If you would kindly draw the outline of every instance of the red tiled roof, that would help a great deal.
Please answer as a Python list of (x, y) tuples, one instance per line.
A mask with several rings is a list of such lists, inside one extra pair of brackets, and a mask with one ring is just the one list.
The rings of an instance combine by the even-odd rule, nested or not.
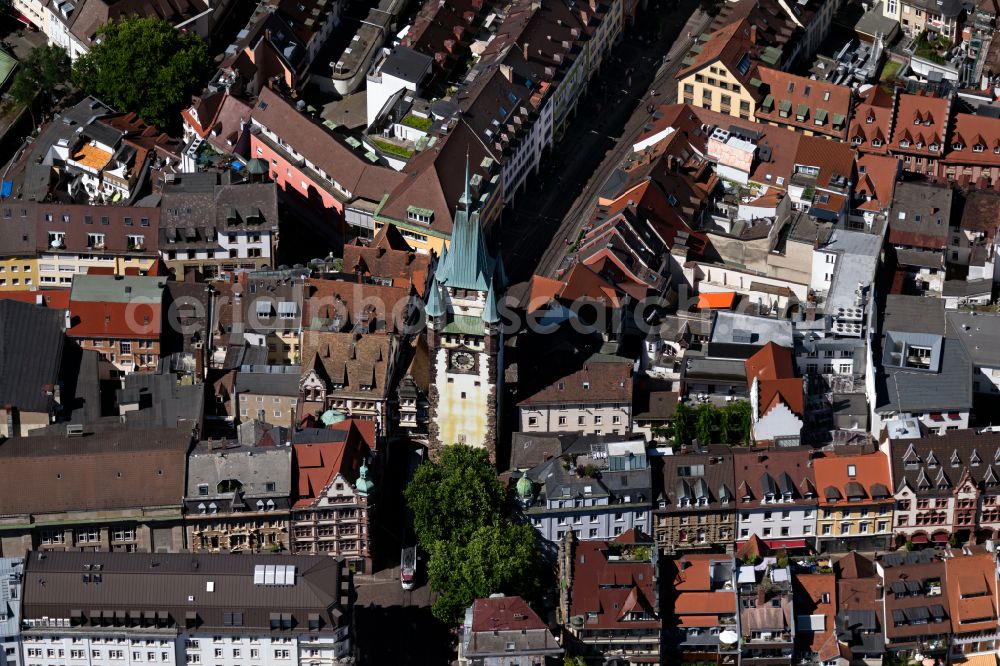
[(513, 631), (537, 629), (546, 629), (546, 625), (521, 597), (517, 596), (476, 599), (473, 604), (472, 630), (476, 632), (507, 631)]
[(693, 63), (677, 73), (676, 78), (680, 80), (714, 62), (720, 62), (736, 77), (744, 83), (752, 94), (758, 92), (749, 85), (749, 79), (756, 75), (755, 62), (741, 72), (738, 64), (744, 56), (752, 56), (756, 46), (751, 40), (751, 27), (749, 21), (743, 19), (726, 26), (710, 34), (708, 41), (698, 41), (702, 51), (693, 54)]
[[(890, 157), (874, 154), (860, 154), (856, 162), (858, 171), (855, 191), (859, 194), (871, 196), (871, 210), (886, 210), (890, 208), (895, 186), (896, 177), (899, 171), (899, 161), (894, 157)], [(860, 208), (869, 209), (866, 204), (862, 204)]]
[(161, 303), (82, 302), (78, 301), (70, 301), (72, 327), (65, 333), (72, 338), (118, 338), (159, 340), (161, 331)]
[[(888, 152), (888, 147), (891, 138), (889, 133), (892, 116), (892, 109), (881, 106), (875, 106), (868, 104), (859, 104), (855, 110), (854, 117), (848, 136), (849, 143), (862, 151), (878, 154), (884, 154)], [(874, 141), (878, 141), (879, 145), (875, 146)]]
[[(755, 112), (757, 119), (798, 127), (842, 139), (846, 137), (847, 127), (847, 120), (850, 116), (851, 104), (851, 88), (795, 75), (775, 69), (762, 67), (757, 70), (757, 77), (767, 86), (761, 90), (773, 97), (773, 104), (768, 112), (760, 105)], [(800, 105), (808, 106), (808, 115), (804, 121), (797, 121), (797, 111)], [(779, 108), (782, 102), (789, 102), (791, 106), (787, 117), (781, 117)], [(844, 117), (840, 129), (834, 128), (833, 122), (834, 113)], [(824, 119), (818, 113), (819, 109), (827, 112)], [(818, 119), (823, 121), (817, 124)]]
[(374, 422), (351, 419), (331, 426), (328, 430), (347, 433), (343, 441), (335, 441), (305, 444), (293, 444), (295, 466), (294, 471), (296, 482), (296, 496), (295, 507), (311, 506), (333, 479), (340, 475), (348, 483), (354, 484), (358, 477), (358, 471), (375, 439)]
[[(950, 106), (948, 99), (920, 95), (902, 94), (898, 96), (895, 120), (893, 128), (892, 147), (895, 150), (934, 157), (940, 157), (943, 153), (945, 139), (947, 135)], [(938, 148), (937, 152), (931, 152), (928, 147), (935, 143)], [(903, 149), (900, 144), (901, 141), (910, 141), (909, 146)], [(917, 148), (916, 143), (922, 144), (922, 148)]]
[(344, 247), (343, 266), (344, 272), (391, 279), (394, 287), (406, 287), (411, 284), (423, 295), (431, 258), (428, 254), (414, 252), (394, 225), (383, 225), (370, 246), (364, 246), (359, 243), (349, 244)]
[(52, 290), (44, 290), (22, 291), (15, 292), (9, 291), (0, 291), (0, 299), (13, 300), (26, 303), (38, 304), (38, 298), (41, 297), (42, 301), (41, 305), (49, 308), (66, 310), (69, 309), (70, 301), (70, 289), (54, 289)]
[[(989, 553), (980, 553), (973, 555), (961, 555), (945, 560), (949, 605), (951, 610), (952, 632), (956, 634), (961, 633), (976, 632), (995, 629), (998, 615), (995, 603), (997, 582), (995, 556)], [(984, 620), (977, 623), (973, 620)]]
[[(943, 161), (947, 164), (978, 164), (995, 167), (1000, 161), (1000, 118), (967, 114), (957, 114), (955, 118), (954, 129), (949, 140), (948, 150)], [(976, 151), (977, 146), (981, 148), (980, 152)], [(961, 148), (955, 147), (961, 144)]]
[(791, 350), (776, 344), (772, 340), (745, 361), (745, 365), (748, 382), (755, 378), (760, 380), (779, 379), (794, 377), (794, 365)]
[[(818, 653), (820, 660), (825, 661), (840, 656), (836, 636), (837, 590), (836, 577), (830, 574), (797, 574), (794, 578), (796, 597), (795, 608), (797, 615), (824, 615), (824, 627), (822, 631), (803, 631), (800, 627), (796, 635), (797, 647), (801, 650)], [(829, 603), (823, 603), (824, 595), (828, 595)]]
[(587, 628), (631, 628), (660, 630), (660, 620), (652, 620), (623, 622), (624, 615), (631, 611), (657, 614), (655, 567), (651, 562), (624, 560), (609, 560), (609, 544), (601, 541), (582, 541), (577, 544), (574, 553), (570, 607), (570, 615), (579, 615), (587, 617), (588, 613), (596, 614), (596, 621), (586, 620)]
[[(825, 496), (825, 489), (832, 486), (840, 492), (839, 504), (844, 504), (847, 496), (845, 489), (848, 483), (856, 482), (862, 486), (866, 493), (865, 502), (872, 502), (872, 487), (878, 483), (888, 489), (891, 485), (888, 460), (885, 454), (880, 451), (874, 453), (817, 458), (813, 462), (820, 505), (830, 505)], [(854, 477), (849, 476), (849, 466), (853, 466), (855, 473)], [(881, 501), (892, 502), (891, 496)]]
[(803, 416), (805, 411), (803, 387), (803, 379), (796, 378), (791, 350), (770, 342), (745, 361), (748, 386), (752, 385), (754, 378), (758, 379), (760, 395), (760, 415), (766, 414), (769, 410), (780, 402), (784, 403), (793, 413)]
[(343, 324), (339, 331), (345, 330), (348, 325), (357, 323), (366, 312), (371, 322), (384, 322), (387, 330), (394, 331), (401, 325), (405, 306), (410, 300), (410, 288), (367, 283), (308, 278), (305, 285), (302, 324), (304, 328), (315, 329), (321, 324), (329, 322), (339, 316), (343, 319)]

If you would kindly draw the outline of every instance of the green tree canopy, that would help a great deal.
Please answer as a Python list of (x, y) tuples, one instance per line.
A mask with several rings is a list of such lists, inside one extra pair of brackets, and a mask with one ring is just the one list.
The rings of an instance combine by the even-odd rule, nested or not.
[(504, 493), (485, 449), (473, 448), (463, 445), (451, 445), (443, 448), (437, 462), (427, 462), (419, 466), (405, 491), (406, 502), (413, 513), (414, 530), (421, 547), (432, 553), (436, 542), (444, 540), (463, 544), (479, 527), (500, 525)]
[(679, 403), (676, 408), (673, 420), (673, 435), (676, 445), (687, 444), (690, 440), (692, 435), (691, 430), (692, 412), (690, 407), (685, 403)]
[(89, 52), (77, 60), (73, 69), (74, 83), (118, 110), (135, 112), (148, 123), (164, 128), (177, 123), (179, 110), (188, 102), (190, 94), (200, 89), (204, 81), (208, 60), (206, 43), (197, 36), (180, 32), (166, 21), (150, 18), (133, 17), (107, 23), (98, 30), (99, 42), (95, 43)]
[(707, 445), (711, 443), (716, 410), (713, 405), (706, 403), (701, 403), (696, 410), (695, 434), (702, 445)]
[(71, 75), (71, 62), (64, 49), (58, 46), (43, 45), (34, 49), (21, 61), (10, 90), (11, 95), (18, 104), (28, 104), (34, 99), (35, 95), (41, 91), (50, 91), (69, 80)]
[(430, 584), (439, 594), (431, 609), (434, 616), (447, 624), (460, 621), (465, 610), (474, 600), (499, 592), (515, 594), (532, 600), (538, 593), (540, 582), (535, 545), (536, 532), (530, 525), (508, 524), (482, 526), (475, 530), (466, 541), (440, 541), (432, 548), (428, 566)]

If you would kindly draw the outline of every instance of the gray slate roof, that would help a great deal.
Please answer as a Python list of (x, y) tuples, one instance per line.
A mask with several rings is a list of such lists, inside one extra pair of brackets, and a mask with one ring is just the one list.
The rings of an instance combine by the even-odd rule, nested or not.
[(974, 364), (980, 367), (1000, 367), (1000, 316), (994, 314), (959, 311), (949, 311), (947, 314), (949, 339), (955, 339), (959, 341)]
[(301, 370), (300, 366), (256, 366), (251, 365), (242, 367), (236, 376), (235, 387), (236, 393), (245, 393), (294, 397), (298, 395)]
[(882, 413), (901, 411), (963, 411), (972, 407), (972, 364), (961, 343), (953, 338), (945, 338), (947, 327), (943, 300), (935, 297), (908, 296), (889, 294), (883, 315), (881, 347), (884, 351), (887, 344), (891, 344), (891, 339), (911, 339), (932, 341), (938, 368), (937, 372), (901, 367), (883, 367), (878, 379), (878, 392), (877, 411)]
[(890, 457), (895, 493), (906, 484), (920, 497), (947, 497), (952, 495), (966, 471), (979, 489), (994, 494), (1000, 493), (1000, 433), (979, 433), (971, 429), (946, 431), (944, 436), (935, 435), (914, 439), (904, 439), (890, 440)]
[(45, 393), (44, 386), (54, 386), (57, 382), (64, 341), (64, 330), (65, 316), (63, 312), (25, 303), (8, 300), (0, 300), (0, 404), (14, 405), (23, 411), (38, 412), (47, 412), (53, 399)]
[[(252, 556), (248, 555), (80, 552), (51, 552), (41, 556), (34, 552), (28, 556), (23, 609), (26, 620), (48, 617), (72, 618), (75, 610), (88, 625), (94, 612), (124, 612), (130, 624), (132, 612), (164, 612), (165, 626), (184, 627), (191, 612), (200, 631), (247, 632), (293, 636), (303, 633), (331, 633), (348, 620), (345, 611), (348, 603), (341, 589), (342, 562), (336, 558), (283, 555)], [(294, 585), (258, 585), (253, 581), (257, 565), (291, 566), (295, 568)], [(271, 617), (275, 613), (291, 613), (293, 630), (271, 630)], [(311, 614), (322, 622), (318, 630), (308, 629)], [(241, 613), (239, 628), (232, 626), (232, 613)], [(84, 578), (85, 565), (90, 565), (89, 580)], [(98, 584), (91, 581), (96, 573), (102, 578)], [(207, 591), (209, 581), (214, 591)], [(226, 626), (227, 612), (231, 623)]]
[[(267, 447), (243, 446), (235, 442), (200, 442), (188, 457), (187, 491), (186, 495), (189, 500), (232, 498), (233, 492), (218, 492), (219, 483), (228, 480), (235, 480), (241, 482), (245, 498), (271, 498), (288, 497), (291, 492), (291, 446), (271, 446)], [(202, 496), (198, 490), (201, 485), (208, 485), (208, 493)], [(274, 490), (267, 490), (267, 483), (274, 483)]]

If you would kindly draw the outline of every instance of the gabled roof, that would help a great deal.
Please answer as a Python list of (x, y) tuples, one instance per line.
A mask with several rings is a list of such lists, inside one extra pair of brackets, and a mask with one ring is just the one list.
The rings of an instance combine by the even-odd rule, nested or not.
[[(790, 448), (776, 448), (766, 451), (740, 451), (735, 453), (733, 462), (738, 489), (736, 500), (738, 506), (758, 506), (769, 492), (778, 500), (782, 500), (785, 493), (791, 493), (791, 502), (781, 501), (783, 506), (803, 504), (815, 505), (817, 500), (815, 489), (816, 482), (812, 467), (809, 463), (811, 450), (805, 447), (794, 447)], [(745, 502), (744, 495), (749, 490), (750, 500)], [(812, 498), (806, 498), (807, 493), (812, 494)]]
[(357, 196), (373, 201), (379, 201), (405, 177), (391, 168), (369, 163), (362, 153), (352, 149), (306, 115), (302, 114), (287, 100), (266, 86), (260, 91), (257, 103), (251, 111), (253, 120), (262, 125), (275, 134), (285, 143), (291, 146), (314, 165), (325, 172), (327, 177), (339, 183), (352, 197)]
[(1000, 158), (1000, 118), (961, 113), (955, 116), (954, 128), (952, 132), (947, 152), (943, 161), (947, 164), (966, 164), (995, 165)]
[(870, 578), (876, 575), (876, 570), (873, 561), (859, 554), (855, 551), (852, 552), (838, 560), (834, 566), (835, 571), (839, 579), (853, 579)]
[(972, 429), (947, 430), (944, 434), (911, 439), (889, 440), (889, 450), (892, 463), (892, 473), (895, 484), (894, 492), (898, 492), (906, 485), (919, 496), (934, 497), (951, 497), (955, 487), (966, 474), (979, 490), (995, 493), (1000, 492), (1000, 465), (996, 462), (1000, 454), (1000, 433), (978, 433)]
[(59, 381), (59, 373), (64, 341), (63, 330), (65, 315), (61, 311), (6, 299), (0, 299), (0, 406), (13, 406), (24, 412), (47, 413), (54, 408), (54, 394)]
[(996, 596), (997, 588), (996, 561), (994, 553), (982, 552), (973, 555), (959, 554), (945, 561), (948, 599), (951, 612), (952, 634), (958, 634), (990, 630), (997, 625), (998, 615)]
[(331, 395), (363, 395), (371, 399), (384, 399), (387, 395), (390, 379), (389, 372), (396, 346), (392, 336), (381, 333), (359, 334), (307, 330), (302, 333), (302, 367), (304, 375), (314, 369), (327, 384)]
[(829, 574), (798, 574), (793, 577), (797, 628), (795, 640), (797, 650), (817, 653), (821, 662), (839, 657), (836, 626), (837, 600), (837, 585), (836, 576)]
[(818, 458), (813, 461), (817, 487), (823, 495), (820, 499), (820, 505), (831, 505), (861, 493), (861, 502), (892, 502), (887, 492), (890, 481), (889, 463), (885, 455), (880, 450), (872, 453)]
[(766, 414), (779, 402), (783, 403), (795, 414), (803, 417), (805, 406), (802, 378), (796, 378), (791, 350), (770, 341), (745, 362), (748, 388), (752, 386), (754, 379), (758, 380), (760, 415)]
[[(764, 83), (760, 91), (771, 98), (754, 111), (758, 121), (764, 120), (808, 129), (814, 132), (843, 139), (847, 137), (847, 120), (850, 116), (852, 95), (849, 87), (799, 76), (767, 67), (759, 67), (756, 76)], [(789, 102), (791, 110), (785, 118), (780, 115), (780, 108), (783, 102)], [(798, 120), (798, 112), (801, 108), (807, 111), (803, 120)], [(839, 121), (839, 127), (834, 125)]]
[(676, 78), (680, 80), (709, 65), (718, 62), (725, 66), (730, 73), (744, 84), (752, 95), (758, 94), (758, 90), (749, 85), (750, 79), (756, 75), (757, 66), (756, 55), (756, 46), (752, 39), (752, 30), (749, 20), (743, 19), (715, 31), (705, 38), (700, 36), (685, 59), (686, 66), (677, 73)]
[(186, 455), (191, 441), (190, 433), (175, 429), (138, 429), (109, 431), (72, 438), (60, 435), (8, 439), (0, 445), (0, 511), (5, 515), (78, 512), (151, 507), (174, 507), (179, 513), (184, 492)]
[[(311, 507), (335, 478), (339, 476), (348, 484), (353, 484), (358, 480), (360, 466), (365, 463), (374, 442), (374, 423), (349, 419), (329, 427), (329, 440), (293, 444), (293, 494), (294, 508)], [(370, 431), (366, 437), (365, 430)]]
[[(652, 562), (623, 559), (610, 560), (611, 551), (608, 543), (599, 541), (581, 541), (575, 546), (572, 568), (572, 586), (570, 592), (570, 616), (580, 615), (588, 618), (586, 626), (601, 629), (620, 628), (646, 629), (661, 630), (658, 616), (656, 569)], [(630, 612), (644, 612), (655, 618), (648, 620), (625, 620), (625, 615)]]
[[(940, 157), (944, 151), (944, 145), (948, 132), (948, 127), (951, 104), (948, 99), (912, 94), (899, 94), (897, 100), (895, 119), (893, 126), (892, 146), (893, 150), (935, 157)], [(935, 152), (928, 148), (935, 143), (939, 149)], [(904, 141), (910, 142), (906, 148), (900, 144)]]
[(547, 629), (547, 626), (522, 598), (518, 596), (507, 597), (503, 596), (474, 600), (472, 608), (472, 632), (513, 631)]
[(306, 278), (304, 290), (302, 327), (306, 329), (343, 332), (348, 330), (396, 332), (404, 325), (408, 314), (407, 306), (411, 300), (411, 289), (407, 286), (388, 286), (380, 284), (311, 278)]

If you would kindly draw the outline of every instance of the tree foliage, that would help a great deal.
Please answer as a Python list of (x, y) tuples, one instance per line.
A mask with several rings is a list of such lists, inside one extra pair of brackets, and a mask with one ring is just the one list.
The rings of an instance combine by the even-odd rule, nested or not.
[(43, 45), (34, 49), (21, 61), (10, 90), (11, 97), (19, 104), (29, 104), (40, 91), (47, 92), (68, 81), (71, 75), (71, 62), (64, 49), (58, 46), (48, 45)]
[(478, 528), (500, 524), (503, 501), (503, 490), (485, 450), (461, 445), (452, 445), (444, 448), (437, 462), (427, 462), (419, 466), (405, 492), (406, 501), (413, 514), (414, 528), (419, 544), (430, 553), (436, 542), (446, 540), (460, 543), (468, 540)]
[(741, 400), (730, 402), (721, 408), (708, 403), (702, 403), (693, 409), (684, 403), (679, 403), (673, 419), (672, 429), (675, 442), (679, 444), (687, 444), (695, 437), (703, 444), (715, 442), (730, 444), (745, 444), (751, 440), (751, 410), (749, 402)]
[(690, 407), (684, 403), (679, 403), (676, 408), (673, 421), (673, 436), (676, 444), (687, 444), (692, 437), (691, 430), (692, 411)]
[(208, 62), (206, 43), (198, 37), (177, 30), (168, 22), (154, 18), (131, 17), (118, 21), (109, 22), (97, 30), (99, 38), (88, 53), (78, 59), (73, 68), (74, 83), (118, 110), (135, 112), (148, 123), (163, 127), (177, 123), (177, 115), (192, 93), (197, 91), (203, 82)]
[(529, 599), (536, 597), (540, 584), (535, 545), (535, 530), (529, 525), (506, 524), (482, 526), (472, 533), (467, 541), (440, 541), (432, 550), (428, 565), (428, 574), (431, 585), (439, 594), (431, 609), (435, 617), (446, 623), (456, 623), (476, 598), (483, 598), (497, 592), (519, 595)]
[(715, 407), (708, 403), (701, 403), (696, 410), (695, 433), (700, 443), (706, 445), (711, 443), (716, 411)]

